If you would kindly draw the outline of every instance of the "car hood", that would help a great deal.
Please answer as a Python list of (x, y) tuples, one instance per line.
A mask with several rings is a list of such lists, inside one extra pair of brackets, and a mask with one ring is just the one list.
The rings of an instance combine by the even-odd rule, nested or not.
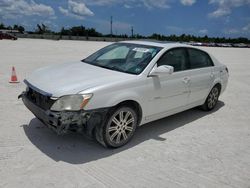
[(75, 94), (88, 89), (98, 86), (107, 84), (111, 84), (113, 82), (122, 81), (136, 77), (130, 74), (124, 73), (103, 68), (95, 66), (82, 62), (77, 62), (75, 63), (71, 63), (55, 65), (39, 69), (35, 71), (27, 78), (25, 82), (36, 90), (46, 93), (54, 97), (59, 97), (65, 95)]

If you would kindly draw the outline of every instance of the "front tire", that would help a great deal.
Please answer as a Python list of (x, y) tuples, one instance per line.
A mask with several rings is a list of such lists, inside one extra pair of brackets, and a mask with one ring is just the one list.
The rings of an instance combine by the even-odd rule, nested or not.
[(205, 102), (201, 107), (202, 109), (206, 111), (210, 111), (214, 109), (218, 102), (219, 97), (220, 93), (220, 90), (219, 85), (218, 87), (217, 85), (213, 87), (208, 96)]
[(107, 120), (102, 130), (103, 141), (107, 147), (117, 148), (122, 146), (126, 144), (130, 141), (133, 136), (137, 126), (138, 119), (137, 114), (133, 108), (124, 106), (118, 108), (111, 113), (107, 119)]

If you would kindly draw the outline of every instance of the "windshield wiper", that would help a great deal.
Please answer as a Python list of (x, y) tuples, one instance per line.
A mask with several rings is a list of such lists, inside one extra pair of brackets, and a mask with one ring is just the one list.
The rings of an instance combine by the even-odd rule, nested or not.
[(106, 69), (113, 70), (121, 72), (125, 72), (126, 74), (126, 72), (115, 66), (111, 67), (106, 66), (102, 65), (95, 65)]
[(84, 59), (80, 61), (86, 63), (91, 64), (93, 62), (87, 61), (85, 60), (87, 59)]
[(113, 70), (120, 71), (122, 72), (126, 72), (125, 71), (116, 66), (112, 66), (114, 67), (109, 67)]
[(89, 62), (84, 59), (80, 61), (82, 61), (82, 62), (95, 66), (107, 69), (121, 72), (126, 73), (133, 74), (133, 73), (123, 70), (116, 66), (110, 67), (98, 64), (94, 64), (91, 62)]
[[(105, 69), (109, 69), (109, 70), (115, 70), (115, 69), (113, 69), (113, 67), (108, 67), (103, 65), (100, 65), (100, 64), (92, 64), (92, 63), (89, 63), (90, 65), (93, 65), (98, 67), (105, 68)], [(88, 63), (87, 61), (86, 63)], [(85, 61), (84, 61), (85, 62)]]

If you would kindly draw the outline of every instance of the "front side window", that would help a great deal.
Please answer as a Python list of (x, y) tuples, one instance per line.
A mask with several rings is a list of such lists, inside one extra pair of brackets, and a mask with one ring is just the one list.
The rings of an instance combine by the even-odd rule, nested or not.
[(157, 63), (157, 66), (165, 65), (169, 65), (174, 67), (174, 72), (182, 71), (187, 69), (187, 61), (186, 52), (184, 48), (176, 48), (178, 49), (173, 49), (166, 52), (160, 59)]
[(206, 67), (213, 66), (212, 60), (211, 59), (205, 52), (195, 49), (188, 49), (190, 65), (190, 68), (193, 69)]
[(141, 73), (155, 56), (162, 48), (158, 47), (143, 45), (136, 44), (122, 43), (115, 43), (104, 48), (91, 55), (82, 61), (83, 62), (93, 65), (113, 70), (137, 75)]

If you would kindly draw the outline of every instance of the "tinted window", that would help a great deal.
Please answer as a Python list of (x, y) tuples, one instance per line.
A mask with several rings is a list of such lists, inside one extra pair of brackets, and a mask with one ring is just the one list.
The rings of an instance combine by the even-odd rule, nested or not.
[(206, 67), (213, 66), (213, 64), (209, 56), (204, 52), (199, 50), (193, 49), (188, 49), (190, 64), (190, 68), (192, 69)]
[(187, 69), (187, 65), (186, 50), (182, 48), (177, 48), (179, 49), (174, 49), (166, 52), (160, 59), (157, 63), (157, 66), (165, 65), (169, 65), (174, 67), (174, 72), (185, 70)]

